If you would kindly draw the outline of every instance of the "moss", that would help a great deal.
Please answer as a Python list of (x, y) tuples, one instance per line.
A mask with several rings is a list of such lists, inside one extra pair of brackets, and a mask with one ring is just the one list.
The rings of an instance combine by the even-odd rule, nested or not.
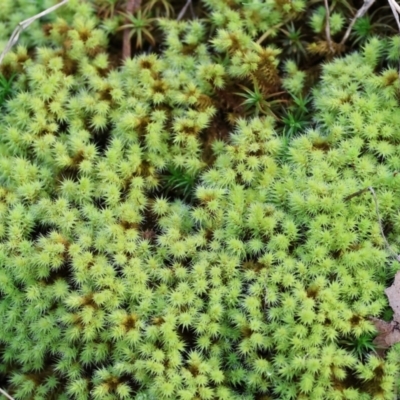
[[(154, 53), (147, 47), (122, 63), (116, 56), (114, 44), (121, 45), (119, 11), (123, 11), (123, 3), (99, 1), (91, 3), (73, 2), (56, 18), (43, 21), (44, 35), (34, 53), (31, 47), (38, 32), (27, 30), (27, 45), (7, 55), (1, 68), (7, 80), (13, 77), (0, 120), (0, 310), (1, 371), (7, 391), (16, 399), (260, 399), (391, 399), (399, 360), (396, 346), (381, 358), (373, 354), (368, 344), (375, 331), (369, 317), (388, 313), (384, 289), (397, 266), (391, 264), (377, 221), (375, 204), (365, 187), (375, 187), (385, 234), (397, 251), (399, 232), (398, 154), (399, 78), (392, 66), (396, 39), (374, 38), (366, 42), (364, 49), (323, 64), (319, 82), (310, 89), (309, 70), (283, 58), (294, 52), (274, 46), (269, 36), (286, 34), (279, 29), (299, 17), (310, 18), (312, 28), (323, 41), (323, 12), (317, 8), (306, 10), (304, 1), (271, 1), (256, 4), (231, 1), (205, 1), (208, 16), (192, 20), (159, 19), (160, 13), (180, 14), (163, 2), (145, 3), (146, 13), (159, 22)], [(284, 110), (265, 116), (256, 105), (245, 107), (240, 91), (259, 95), (262, 102), (275, 93)], [(332, 16), (332, 35), (340, 33), (347, 10), (339, 1)], [(11, 2), (7, 7), (7, 25), (17, 15)], [(292, 126), (289, 114), (302, 122)]]

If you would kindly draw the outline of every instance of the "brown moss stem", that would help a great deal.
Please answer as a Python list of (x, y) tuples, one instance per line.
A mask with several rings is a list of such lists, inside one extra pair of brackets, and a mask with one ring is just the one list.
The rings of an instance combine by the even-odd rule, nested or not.
[[(132, 53), (131, 44), (130, 30), (131, 29), (127, 28), (123, 30), (123, 43), (122, 56), (123, 60), (128, 59), (126, 58), (131, 58)], [(141, 0), (128, 0), (126, 6), (126, 14), (130, 15), (140, 8), (141, 4)], [(126, 24), (130, 22), (127, 18), (125, 21)]]

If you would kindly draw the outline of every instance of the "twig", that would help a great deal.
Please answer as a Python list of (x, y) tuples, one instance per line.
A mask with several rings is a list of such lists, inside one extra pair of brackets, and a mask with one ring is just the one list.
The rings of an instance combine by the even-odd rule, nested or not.
[(361, 195), (363, 193), (368, 191), (370, 189), (368, 188), (364, 188), (366, 189), (362, 189), (352, 194), (345, 197), (344, 200), (345, 201), (347, 201), (354, 197)]
[(396, 260), (400, 262), (400, 255), (397, 255), (391, 247), (386, 238), (383, 231), (383, 227), (381, 219), (379, 212), (379, 210), (377, 198), (374, 190), (372, 187), (368, 187), (369, 191), (371, 192), (373, 196), (376, 209), (377, 216), (381, 234), (387, 248), (392, 255)]
[(400, 7), (396, 2), (395, 0), (388, 0), (389, 4), (391, 8), (397, 23), (400, 32), (400, 22), (398, 13), (399, 15), (400, 13)]
[(30, 25), (38, 19), (54, 11), (60, 7), (68, 2), (70, 0), (62, 0), (60, 3), (53, 6), (19, 23), (13, 32), (6, 46), (0, 56), (0, 66), (5, 56), (17, 42), (21, 33)]
[[(125, 28), (123, 32), (123, 45), (122, 56), (123, 60), (130, 58), (131, 58), (131, 43), (130, 30), (129, 28)], [(128, 0), (127, 4), (126, 5), (126, 14), (129, 15), (133, 14), (136, 10), (140, 8), (141, 4), (141, 0)], [(129, 19), (126, 19), (125, 23), (129, 23)]]
[(255, 43), (260, 44), (270, 35), (276, 30), (280, 29), (287, 21), (285, 21), (277, 24), (271, 28), (266, 31), (257, 41), (257, 42)]
[(191, 6), (192, 2), (192, 0), (187, 0), (184, 6), (181, 10), (177, 18), (177, 21), (181, 20), (186, 12), (188, 7)]
[[(390, 6), (392, 10), (393, 14), (395, 18), (400, 32), (400, 22), (399, 17), (400, 11), (400, 7), (395, 0), (388, 0)], [(400, 77), (400, 59), (399, 61), (399, 79)]]
[(0, 387), (0, 393), (6, 397), (7, 399), (12, 400), (16, 400), (12, 397), (2, 389)]
[(330, 31), (330, 21), (329, 23), (330, 18), (330, 14), (328, 0), (324, 0), (324, 2), (326, 10), (326, 26), (325, 24), (326, 37), (331, 53), (333, 53), (333, 48)]
[(363, 6), (359, 9), (349, 25), (340, 43), (340, 45), (344, 45), (348, 38), (355, 23), (357, 19), (362, 17), (368, 10), (373, 4), (376, 0), (364, 0), (364, 2)]
[(368, 191), (372, 193), (375, 205), (377, 217), (381, 235), (387, 248), (393, 257), (399, 262), (400, 262), (400, 255), (396, 254), (396, 253), (391, 247), (386, 238), (384, 234), (383, 229), (382, 221), (380, 216), (378, 202), (377, 197), (373, 188), (372, 187), (368, 187), (366, 188), (358, 191), (344, 198), (344, 202), (345, 201), (351, 200), (350, 199)]

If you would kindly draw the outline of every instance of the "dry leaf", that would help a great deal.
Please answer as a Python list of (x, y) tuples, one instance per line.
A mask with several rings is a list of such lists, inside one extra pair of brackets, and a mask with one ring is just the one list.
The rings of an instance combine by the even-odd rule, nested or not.
[(388, 298), (390, 305), (394, 312), (393, 316), (393, 320), (389, 322), (376, 318), (371, 318), (371, 320), (374, 324), (379, 333), (373, 342), (381, 351), (386, 349), (396, 343), (400, 342), (400, 270), (396, 274), (395, 279), (393, 285), (386, 289), (385, 292)]
[(386, 289), (385, 292), (388, 298), (389, 302), (390, 305), (393, 310), (394, 314), (393, 317), (393, 321), (400, 323), (400, 272), (399, 270), (396, 274), (395, 279), (393, 285)]
[(398, 329), (398, 325), (396, 321), (387, 322), (383, 320), (375, 318), (371, 318), (371, 320), (374, 324), (379, 333), (373, 342), (377, 347), (379, 349), (387, 349), (392, 345), (400, 341), (400, 330)]

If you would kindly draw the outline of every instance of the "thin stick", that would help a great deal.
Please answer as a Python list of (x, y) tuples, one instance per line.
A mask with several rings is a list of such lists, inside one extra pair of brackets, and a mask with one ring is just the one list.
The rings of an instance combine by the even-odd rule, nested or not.
[(326, 24), (325, 29), (326, 33), (326, 37), (329, 47), (330, 50), (333, 54), (333, 48), (330, 31), (330, 12), (329, 7), (328, 0), (324, 0), (324, 2), (326, 10)]
[(348, 38), (355, 23), (357, 19), (362, 17), (368, 10), (373, 4), (376, 0), (365, 0), (363, 6), (359, 9), (349, 25), (340, 43), (340, 45), (344, 45)]
[(186, 12), (188, 7), (189, 7), (190, 4), (191, 6), (192, 0), (187, 0), (184, 6), (181, 10), (177, 18), (177, 21), (181, 20)]
[(381, 219), (379, 212), (379, 210), (377, 198), (374, 190), (372, 187), (368, 187), (369, 191), (372, 193), (374, 200), (379, 225), (381, 234), (387, 248), (392, 255), (396, 260), (400, 262), (400, 255), (397, 255), (391, 247), (386, 238), (383, 231), (383, 227)]
[(400, 6), (393, 0), (388, 0), (390, 6), (395, 17), (399, 30), (400, 32), (400, 22), (398, 14), (400, 14)]
[(0, 393), (4, 395), (7, 399), (12, 400), (16, 400), (12, 397), (2, 389), (0, 387)]
[[(282, 23), (280, 23), (267, 30), (257, 41), (256, 43), (259, 44), (261, 44), (267, 37), (273, 33), (274, 33), (275, 28), (276, 30), (280, 28), (284, 25), (283, 21)], [(285, 23), (287, 22), (286, 20)]]
[(362, 189), (352, 194), (345, 197), (344, 200), (345, 201), (347, 201), (354, 197), (361, 195), (363, 193), (368, 191), (370, 189), (366, 188), (364, 189)]
[(344, 202), (345, 201), (351, 200), (350, 199), (368, 191), (372, 193), (374, 201), (379, 226), (381, 235), (387, 248), (393, 257), (399, 262), (400, 262), (400, 255), (397, 255), (395, 251), (392, 249), (385, 236), (383, 230), (383, 226), (381, 218), (379, 211), (379, 207), (377, 197), (375, 192), (373, 188), (372, 187), (368, 187), (364, 189), (362, 189), (344, 198)]
[[(400, 32), (400, 21), (399, 17), (400, 11), (400, 7), (395, 0), (388, 0), (390, 6), (392, 10), (393, 14), (395, 18)], [(399, 79), (400, 77), (400, 59), (399, 61)]]
[(6, 46), (0, 56), (0, 66), (5, 56), (17, 42), (21, 33), (30, 25), (38, 19), (54, 11), (60, 7), (68, 2), (70, 0), (62, 0), (60, 3), (53, 6), (19, 23), (13, 32)]

